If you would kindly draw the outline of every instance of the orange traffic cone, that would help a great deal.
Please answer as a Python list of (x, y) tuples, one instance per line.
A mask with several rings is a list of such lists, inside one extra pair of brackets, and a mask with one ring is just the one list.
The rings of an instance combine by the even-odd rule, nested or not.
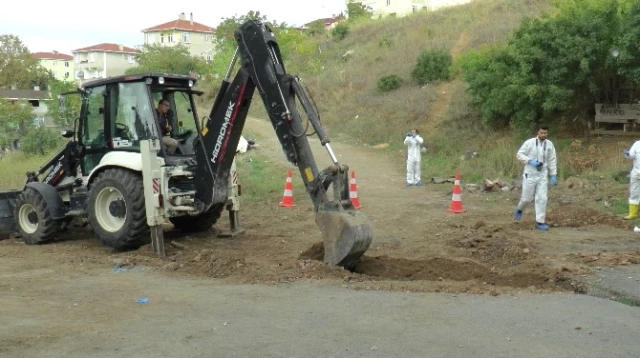
[(352, 172), (349, 189), (349, 196), (352, 203), (355, 209), (361, 209), (362, 207), (360, 204), (357, 191), (357, 186), (355, 176), (355, 172)]
[(455, 213), (464, 213), (465, 211), (462, 206), (461, 193), (460, 178), (460, 174), (456, 173), (455, 181), (453, 188), (452, 198), (448, 212)]
[(287, 175), (284, 192), (283, 198), (279, 205), (282, 207), (293, 207), (296, 205), (293, 203), (292, 188), (292, 174), (291, 170), (288, 170)]

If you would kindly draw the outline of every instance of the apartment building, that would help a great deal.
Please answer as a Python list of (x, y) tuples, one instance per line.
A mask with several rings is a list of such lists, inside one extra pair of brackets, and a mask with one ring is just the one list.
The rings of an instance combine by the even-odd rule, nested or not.
[(82, 82), (94, 79), (111, 77), (125, 74), (126, 70), (136, 66), (135, 57), (139, 50), (118, 44), (110, 43), (103, 43), (79, 49), (73, 50), (75, 71), (74, 79), (82, 83)]
[(202, 57), (208, 61), (212, 61), (215, 50), (214, 34), (215, 30), (214, 28), (194, 21), (192, 12), (188, 21), (185, 17), (185, 13), (180, 13), (177, 19), (142, 30), (144, 34), (144, 45), (151, 45), (158, 44), (162, 46), (171, 46), (184, 45), (188, 48), (191, 55)]
[(49, 70), (56, 79), (62, 81), (74, 81), (74, 67), (73, 56), (57, 52), (56, 50), (51, 52), (37, 52), (32, 54), (38, 61), (41, 66), (46, 69)]

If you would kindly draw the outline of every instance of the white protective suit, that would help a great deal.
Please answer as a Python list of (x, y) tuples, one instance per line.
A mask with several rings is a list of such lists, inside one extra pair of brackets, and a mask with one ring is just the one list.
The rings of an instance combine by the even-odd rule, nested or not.
[(629, 156), (626, 158), (633, 160), (633, 168), (630, 174), (630, 191), (628, 204), (632, 205), (636, 205), (640, 204), (640, 141), (636, 141), (632, 146), (629, 151)]
[[(542, 142), (536, 137), (525, 141), (517, 153), (517, 159), (525, 164), (523, 176), (522, 192), (521, 199), (518, 205), (518, 210), (523, 211), (527, 205), (535, 199), (535, 204), (536, 222), (544, 225), (546, 218), (547, 195), (548, 189), (548, 176), (557, 175), (557, 161), (555, 148), (552, 142), (548, 138)], [(528, 162), (534, 158), (540, 162), (544, 163), (542, 170), (539, 171)]]
[(422, 137), (418, 134), (411, 136), (407, 136), (404, 141), (404, 145), (408, 146), (407, 169), (407, 178), (406, 180), (408, 185), (412, 185), (420, 183), (421, 178), (421, 170), (420, 166), (421, 158), (421, 146), (424, 141)]

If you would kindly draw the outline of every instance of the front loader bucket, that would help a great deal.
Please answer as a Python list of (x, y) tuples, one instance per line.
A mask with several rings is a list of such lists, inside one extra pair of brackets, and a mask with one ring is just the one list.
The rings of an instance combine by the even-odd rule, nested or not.
[(0, 192), (0, 240), (4, 240), (10, 238), (14, 233), (16, 229), (15, 225), (15, 221), (13, 216), (13, 212), (15, 201), (20, 193), (17, 189), (12, 191), (6, 191)]
[(354, 264), (364, 253), (369, 247), (373, 238), (373, 225), (366, 216), (359, 211), (351, 210), (319, 210), (316, 215), (316, 223), (319, 227), (323, 237), (324, 245), (324, 262), (329, 265), (341, 266), (348, 268)]

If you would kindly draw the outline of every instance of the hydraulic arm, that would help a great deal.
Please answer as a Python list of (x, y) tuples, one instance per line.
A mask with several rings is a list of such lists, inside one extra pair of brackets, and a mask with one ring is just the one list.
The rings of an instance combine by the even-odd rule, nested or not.
[[(200, 134), (195, 146), (197, 162), (196, 198), (202, 210), (207, 210), (212, 204), (225, 201), (227, 178), (245, 122), (253, 94), (256, 89), (261, 97), (279, 141), (288, 160), (298, 167), (307, 191), (311, 198), (316, 212), (316, 222), (323, 235), (325, 252), (324, 261), (332, 265), (350, 266), (368, 249), (372, 240), (372, 224), (361, 212), (354, 209), (349, 198), (348, 181), (349, 167), (338, 162), (310, 99), (297, 77), (286, 73), (276, 38), (268, 26), (256, 20), (249, 20), (234, 32), (238, 47), (207, 120), (200, 130)], [(308, 120), (331, 159), (332, 165), (322, 171), (318, 170), (307, 136), (307, 128), (297, 107), (298, 103), (305, 112)], [(239, 58), (241, 67), (231, 82), (229, 77)], [(332, 201), (327, 194), (330, 187), (333, 193)]]

